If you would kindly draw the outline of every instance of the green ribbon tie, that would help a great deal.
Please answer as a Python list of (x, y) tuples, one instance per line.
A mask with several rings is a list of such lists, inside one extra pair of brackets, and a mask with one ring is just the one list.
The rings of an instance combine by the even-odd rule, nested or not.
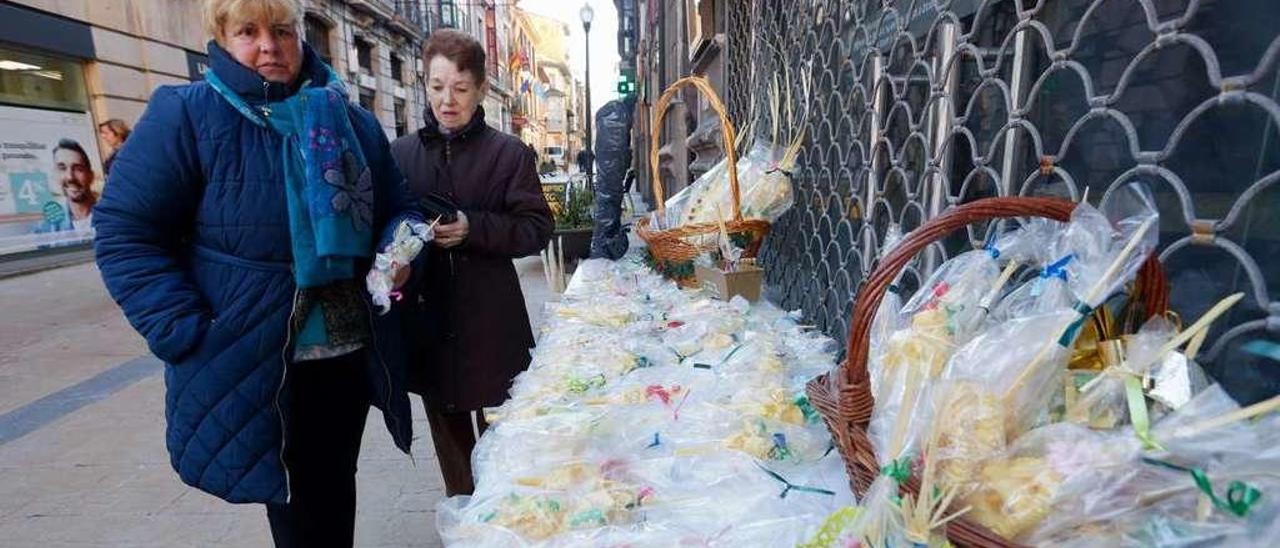
[(1150, 431), (1150, 421), (1143, 391), (1141, 380), (1135, 376), (1127, 375), (1124, 380), (1126, 399), (1131, 421), (1136, 435), (1143, 443), (1144, 449), (1165, 451), (1165, 449), (1154, 437)]
[(1245, 517), (1256, 502), (1261, 498), (1262, 494), (1260, 490), (1244, 482), (1237, 480), (1229, 482), (1225, 500), (1217, 496), (1207, 475), (1201, 469), (1192, 469), (1191, 474), (1198, 488), (1207, 495), (1216, 507), (1240, 517)]
[(821, 419), (820, 415), (807, 397), (807, 395), (801, 394), (794, 401), (794, 405), (799, 408), (803, 415), (806, 423), (812, 424), (816, 423)]
[(1094, 311), (1087, 303), (1081, 302), (1077, 302), (1073, 308), (1080, 316), (1070, 324), (1059, 339), (1058, 344), (1064, 348), (1070, 348), (1074, 342), (1075, 338), (1090, 314)]
[(1225, 499), (1219, 497), (1213, 488), (1212, 483), (1203, 469), (1197, 468), (1188, 468), (1164, 461), (1143, 457), (1143, 462), (1190, 474), (1196, 485), (1211, 501), (1219, 509), (1231, 513), (1239, 517), (1245, 517), (1254, 505), (1262, 496), (1262, 491), (1245, 482), (1234, 480), (1229, 483)]
[(757, 462), (757, 466), (768, 475), (785, 486), (781, 493), (779, 494), (779, 498), (785, 499), (788, 494), (792, 491), (806, 492), (831, 496), (835, 496), (835, 492), (824, 489), (793, 484), (776, 472), (770, 470)]
[(911, 457), (908, 455), (896, 460), (891, 461), (881, 469), (881, 475), (889, 477), (895, 480), (898, 485), (904, 484), (911, 477)]

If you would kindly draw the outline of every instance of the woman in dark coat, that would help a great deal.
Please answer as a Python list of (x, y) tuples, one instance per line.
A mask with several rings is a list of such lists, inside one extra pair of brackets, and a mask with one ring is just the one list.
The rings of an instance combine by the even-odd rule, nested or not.
[(252, 3), (205, 0), (210, 70), (203, 82), (158, 88), (133, 134), (119, 154), (94, 219), (97, 261), (108, 290), (165, 366), (167, 443), (172, 464), (184, 482), (233, 503), (265, 503), (276, 546), (352, 546), (357, 455), (371, 403), (380, 408), (396, 445), (407, 453), (412, 435), (398, 316), (374, 314), (363, 281), (375, 252), (403, 220), (422, 220), (392, 158), (384, 132), (370, 113), (350, 103), (338, 77), (299, 37), (300, 15), (291, 0)]
[(441, 197), (459, 208), (456, 222), (437, 226), (435, 246), (428, 255), (423, 287), (407, 336), (419, 345), (410, 355), (410, 388), (423, 396), (448, 495), (469, 494), (474, 490), (470, 458), (478, 434), (486, 427), (481, 410), (504, 402), (512, 379), (528, 366), (534, 341), (513, 259), (538, 253), (548, 243), (553, 227), (551, 212), (543, 197), (536, 169), (536, 153), (516, 138), (488, 127), (480, 103), (485, 95), (485, 49), (470, 36), (450, 30), (439, 30), (426, 42), (423, 58), (428, 67), (427, 89), (430, 105), (423, 130), (393, 142), (392, 153), (416, 195), (429, 199)]

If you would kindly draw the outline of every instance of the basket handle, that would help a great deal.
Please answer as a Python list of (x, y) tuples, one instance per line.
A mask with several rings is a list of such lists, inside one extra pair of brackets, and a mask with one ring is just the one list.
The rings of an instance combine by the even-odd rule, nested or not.
[(720, 120), (732, 197), (732, 220), (741, 222), (740, 193), (736, 163), (737, 155), (734, 144), (736, 140), (736, 131), (719, 96), (706, 78), (701, 76), (689, 76), (676, 81), (664, 91), (655, 105), (653, 123), (651, 127), (650, 153), (651, 178), (658, 215), (665, 215), (665, 197), (662, 183), (660, 179), (659, 158), (661, 127), (670, 103), (680, 89), (686, 86), (693, 86), (705, 97)]
[(869, 386), (867, 363), (872, 322), (887, 289), (910, 260), (920, 251), (953, 231), (972, 223), (1001, 218), (1029, 216), (1043, 217), (1060, 221), (1068, 221), (1077, 203), (1057, 198), (1023, 197), (997, 197), (978, 200), (955, 207), (926, 222), (905, 236), (900, 242), (878, 265), (859, 291), (855, 302), (849, 336), (844, 378), (852, 386)]

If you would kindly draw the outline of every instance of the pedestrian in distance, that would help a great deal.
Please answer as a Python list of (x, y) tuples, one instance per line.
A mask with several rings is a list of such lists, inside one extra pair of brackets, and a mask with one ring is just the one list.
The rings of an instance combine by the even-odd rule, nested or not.
[[(116, 161), (95, 216), (97, 262), (109, 292), (158, 358), (165, 362), (167, 445), (171, 462), (183, 482), (233, 503), (264, 503), (276, 547), (352, 546), (354, 529), (357, 457), (370, 404), (379, 408), (396, 446), (407, 453), (412, 435), (397, 305), (386, 315), (375, 314), (363, 282), (377, 250), (383, 250), (402, 221), (423, 221), (391, 156), (385, 133), (373, 115), (352, 103), (340, 79), (300, 37), (300, 14), (293, 0), (203, 0), (210, 68), (201, 82), (159, 88)], [(397, 287), (405, 282), (414, 266), (395, 271)]]
[(115, 156), (127, 140), (131, 132), (130, 128), (126, 122), (117, 118), (112, 118), (98, 125), (98, 133), (100, 138), (107, 149), (107, 153), (103, 165), (104, 177), (109, 176), (111, 165), (113, 164)]

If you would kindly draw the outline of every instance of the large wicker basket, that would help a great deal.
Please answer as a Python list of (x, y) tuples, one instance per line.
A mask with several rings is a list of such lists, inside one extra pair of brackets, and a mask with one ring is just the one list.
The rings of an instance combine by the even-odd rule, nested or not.
[[(867, 433), (874, 405), (867, 368), (867, 362), (872, 321), (886, 291), (906, 264), (920, 251), (951, 232), (972, 223), (1002, 218), (1035, 216), (1067, 221), (1076, 204), (1064, 199), (1007, 197), (983, 199), (959, 206), (925, 223), (907, 235), (879, 264), (860, 289), (854, 306), (846, 359), (835, 373), (818, 377), (809, 382), (806, 391), (825, 421), (845, 462), (853, 489), (862, 496), (881, 471)], [(1168, 289), (1159, 263), (1153, 254), (1143, 265), (1138, 277), (1145, 295), (1143, 300), (1147, 317), (1165, 312)], [(970, 520), (958, 518), (947, 526), (946, 535), (956, 544), (968, 546), (1017, 546), (1009, 540)], [(920, 489), (915, 477), (902, 486), (904, 492), (916, 495)]]
[[(740, 206), (740, 193), (737, 169), (737, 155), (733, 145), (736, 141), (736, 131), (719, 96), (704, 77), (692, 76), (678, 80), (665, 90), (654, 107), (654, 118), (651, 128), (650, 157), (651, 180), (658, 216), (663, 217), (665, 213), (665, 193), (660, 179), (659, 158), (661, 126), (669, 104), (683, 87), (692, 86), (705, 97), (720, 120), (732, 200), (732, 217), (725, 222), (727, 232), (733, 235), (745, 235), (747, 242), (744, 257), (755, 257), (771, 225), (767, 220), (743, 219)], [(720, 232), (719, 223), (696, 223), (660, 230), (651, 225), (648, 216), (637, 221), (636, 233), (647, 245), (656, 265), (688, 263), (714, 246), (701, 245), (693, 241), (696, 237)], [(693, 285), (692, 267), (682, 275), (667, 267), (663, 273), (684, 286)]]

